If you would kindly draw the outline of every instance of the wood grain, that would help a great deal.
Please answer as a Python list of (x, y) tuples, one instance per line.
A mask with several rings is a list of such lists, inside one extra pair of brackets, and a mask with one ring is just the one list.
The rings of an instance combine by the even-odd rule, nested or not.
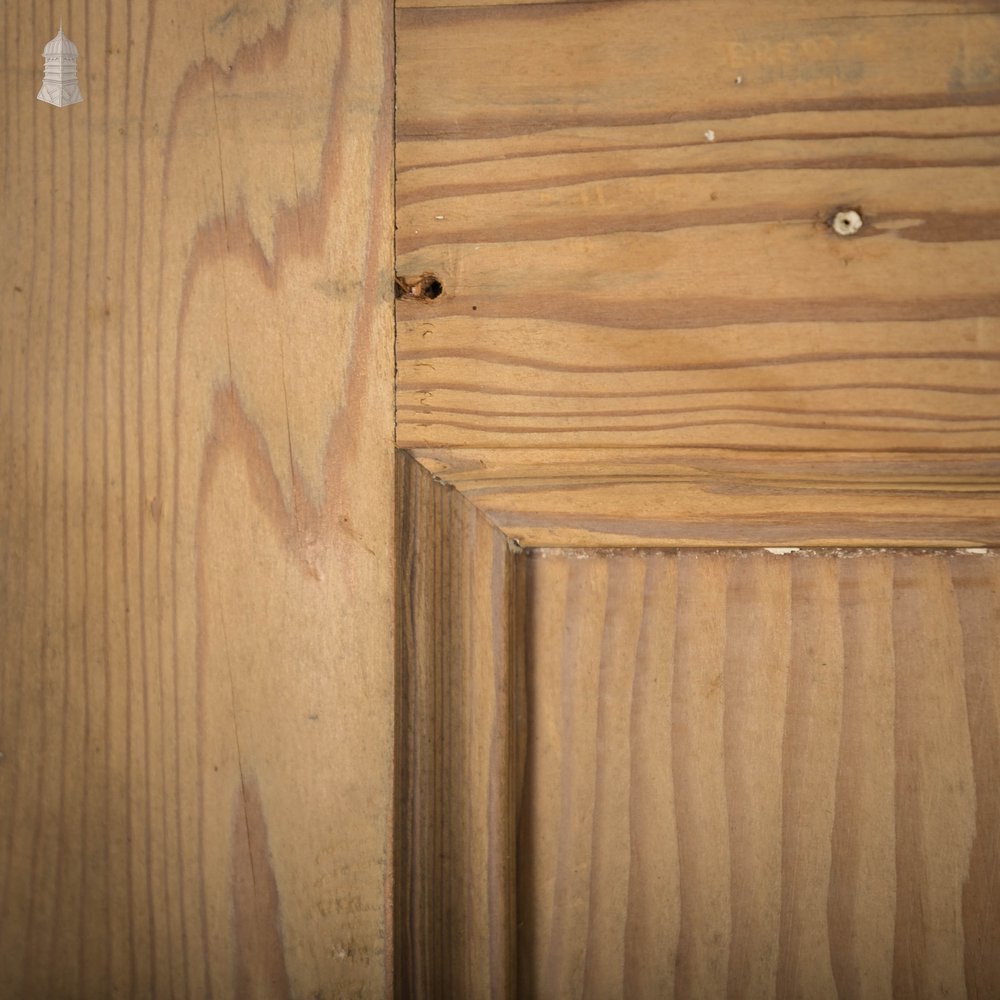
[[(458, 5), (415, 3), (400, 9), (398, 23), (397, 267), (401, 274), (436, 273), (445, 288), (439, 299), (398, 303), (398, 443), (410, 448), (632, 447), (947, 453), (1000, 448), (1000, 131), (1000, 17), (994, 4), (855, 1), (832, 8), (819, 2), (740, 4), (629, 2)], [(858, 206), (866, 223), (856, 237), (839, 238), (827, 224), (835, 209)]]
[[(64, 7), (13, 0), (1, 7), (3, 243), (0, 254), (0, 986), (8, 997), (368, 997), (386, 994), (392, 737), (391, 5), (381, 0), (285, 4), (74, 2)], [(60, 18), (79, 50), (83, 104), (59, 110), (36, 101), (43, 47)]]
[[(495, 712), (494, 689), (477, 705), (454, 682), (483, 668), (467, 637), (474, 598), (448, 603), (453, 581), (481, 573), (479, 556), (454, 557), (472, 523), (525, 548), (504, 573), (526, 572), (524, 713), (515, 695), (513, 748), (492, 780), (503, 780), (527, 741), (517, 814), (517, 995), (547, 997), (992, 995), (998, 991), (996, 883), (1000, 717), (996, 702), (999, 562), (986, 548), (1000, 544), (1000, 131), (1000, 15), (992, 1), (795, 2), (399, 0), (397, 16), (397, 272), (405, 286), (438, 280), (443, 294), (397, 301), (397, 443), (421, 466), (432, 541), (409, 541), (426, 600), (409, 603), (400, 648), (417, 648), (403, 690), (426, 691), (400, 715), (428, 756), (420, 773), (403, 753), (402, 815), (427, 817), (398, 829), (429, 860), (396, 862), (425, 908), (407, 923), (425, 967), (411, 981), (418, 996), (464, 981), (466, 992), (510, 991), (485, 958), (508, 913), (483, 927), (447, 896), (491, 868), (466, 847), (473, 824), (453, 814), (455, 795), (484, 798), (479, 711)], [(507, 635), (510, 585), (465, 587), (503, 610), (493, 638)], [(843, 239), (829, 223), (845, 207), (863, 215), (861, 232)], [(502, 829), (493, 798), (479, 817)], [(453, 835), (474, 864), (443, 847)], [(407, 491), (419, 468), (406, 458)], [(406, 806), (410, 786), (427, 804)]]
[(519, 762), (517, 708), (524, 634), (523, 562), (506, 538), (455, 490), (444, 488), (410, 456), (398, 454), (398, 662), (395, 951), (397, 996), (439, 998), (515, 997), (515, 935), (514, 800)]
[(527, 757), (519, 836), (519, 996), (990, 996), (1000, 988), (996, 949), (1000, 915), (992, 874), (1000, 848), (995, 771), (1000, 723), (995, 681), (1000, 669), (1000, 560), (994, 555), (875, 553), (776, 556), (762, 552), (617, 554), (584, 558), (540, 550), (528, 557)]
[(988, 546), (1000, 543), (1000, 464), (978, 453), (937, 457), (903, 452), (887, 456), (833, 452), (824, 454), (773, 453), (720, 450), (666, 452), (649, 449), (617, 449), (611, 456), (599, 449), (418, 449), (413, 454), (430, 472), (473, 502), (491, 521), (525, 547), (548, 546), (858, 546)]

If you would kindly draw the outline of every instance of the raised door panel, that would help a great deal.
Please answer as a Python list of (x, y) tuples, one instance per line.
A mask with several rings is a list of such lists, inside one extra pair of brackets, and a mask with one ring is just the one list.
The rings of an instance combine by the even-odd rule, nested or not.
[(541, 550), (527, 559), (526, 764), (518, 811), (518, 995), (528, 997), (993, 996), (1000, 988), (1000, 907), (991, 883), (1000, 845), (996, 765), (1000, 748), (1000, 561), (995, 555), (845, 551), (772, 554), (763, 551), (622, 553), (588, 557)]
[(401, 995), (562, 997), (992, 995), (1000, 986), (1000, 905), (991, 884), (1000, 849), (1000, 557), (996, 549), (826, 548), (522, 549), (458, 492), (403, 455), (400, 460), (399, 689), (396, 897), (397, 987)]

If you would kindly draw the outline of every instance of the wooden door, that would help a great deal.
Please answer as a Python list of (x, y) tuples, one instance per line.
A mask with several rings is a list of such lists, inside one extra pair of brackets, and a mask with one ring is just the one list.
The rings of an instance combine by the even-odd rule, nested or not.
[(452, 4), (443, 0), (404, 0), (397, 11), (397, 395), (400, 687), (395, 949), (399, 995), (437, 997), (995, 996), (1000, 993), (1000, 795), (1000, 465), (1000, 283), (998, 123), (1000, 16), (987, 4), (630, 2)]
[[(993, 3), (489, 2), (334, 0), (39, 5), (15, 0), (2, 5), (3, 240), (0, 267), (0, 995), (15, 997), (211, 997), (880, 995), (997, 994), (998, 559), (997, 15)], [(83, 103), (56, 109), (35, 99), (59, 16), (78, 49)], [(396, 267), (391, 252), (395, 147)], [(396, 287), (395, 417), (392, 300)]]

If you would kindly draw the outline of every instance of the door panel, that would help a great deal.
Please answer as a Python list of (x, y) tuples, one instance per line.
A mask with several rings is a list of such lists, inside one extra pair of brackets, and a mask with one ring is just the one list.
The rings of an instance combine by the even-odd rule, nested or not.
[(997, 681), (1000, 664), (1000, 561), (991, 556), (890, 553), (649, 552), (580, 557), (539, 551), (528, 558), (527, 761), (518, 822), (519, 982), (522, 996), (809, 996), (992, 995), (1000, 986), (995, 949), (982, 945), (1000, 932), (1000, 916), (989, 872), (1000, 846), (993, 760), (1000, 740)]
[(991, 876), (1000, 852), (1000, 560), (995, 549), (838, 548), (626, 549), (522, 548), (498, 530), (468, 497), (405, 456), (400, 477), (400, 711), (396, 865), (397, 989), (406, 996), (775, 996), (990, 995), (1000, 987), (1000, 910)]
[[(417, 564), (423, 593), (453, 595), (420, 611), (402, 582), (400, 692), (439, 691), (420, 716), (403, 714), (398, 758), (438, 747), (428, 770), (400, 773), (397, 836), (410, 868), (397, 867), (396, 919), (413, 938), (396, 959), (399, 995), (569, 997), (991, 995), (999, 991), (1000, 912), (991, 878), (1000, 856), (997, 559), (1000, 536), (1000, 192), (996, 138), (1000, 14), (986, 4), (701, 2), (471, 3), (399, 0), (397, 22), (397, 444), (406, 450), (400, 495), (415, 498), (399, 521), (401, 559), (420, 546), (449, 557)], [(506, 539), (512, 553), (493, 624), (474, 611), (485, 590), (448, 591), (447, 581), (484, 572), (469, 538), (441, 540), (443, 508)], [(508, 877), (512, 894), (431, 895), (420, 879), (460, 887), (469, 858), (484, 885)], [(508, 754), (497, 761), (482, 712), (513, 720)], [(504, 661), (478, 655), (514, 628)], [(862, 226), (842, 233), (839, 213), (855, 211)]]

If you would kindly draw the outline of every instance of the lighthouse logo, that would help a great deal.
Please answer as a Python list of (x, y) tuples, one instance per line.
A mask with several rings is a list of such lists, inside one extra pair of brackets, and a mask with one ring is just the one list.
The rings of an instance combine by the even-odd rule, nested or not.
[(78, 50), (75, 44), (64, 34), (61, 22), (58, 34), (45, 45), (43, 52), (45, 66), (43, 82), (36, 99), (60, 107), (78, 103), (83, 100), (77, 77), (77, 66)]

